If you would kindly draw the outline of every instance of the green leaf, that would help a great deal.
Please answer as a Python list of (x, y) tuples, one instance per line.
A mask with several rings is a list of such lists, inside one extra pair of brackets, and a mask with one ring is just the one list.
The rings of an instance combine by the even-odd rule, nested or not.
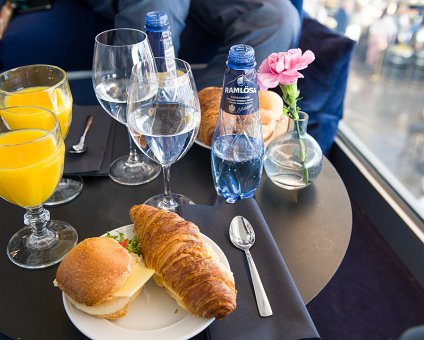
[(111, 238), (116, 240), (118, 238), (114, 235), (111, 235), (110, 232), (107, 232), (106, 237)]
[(140, 255), (140, 250), (139, 246), (138, 241), (135, 235), (129, 240), (127, 247), (127, 250), (130, 252), (137, 253), (135, 254)]
[[(136, 254), (139, 255), (141, 254), (139, 246), (138, 241), (135, 235), (132, 235), (134, 236), (130, 239), (128, 241), (127, 248), (126, 246), (127, 251), (131, 253), (131, 252)], [(125, 236), (123, 233), (119, 232), (118, 235), (113, 235), (108, 232), (107, 231), (106, 237), (111, 238), (121, 243), (125, 240)]]

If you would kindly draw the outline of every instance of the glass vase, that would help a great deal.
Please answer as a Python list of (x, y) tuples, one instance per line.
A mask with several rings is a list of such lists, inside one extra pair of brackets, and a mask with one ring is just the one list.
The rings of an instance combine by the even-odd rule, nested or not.
[(299, 119), (296, 120), (290, 119), (290, 124), (289, 131), (275, 137), (268, 145), (265, 152), (264, 167), (267, 175), (271, 180), (276, 185), (289, 190), (294, 190), (303, 188), (314, 182), (320, 173), (322, 168), (322, 161), (323, 157), (321, 148), (314, 138), (307, 133), (307, 125), (309, 116), (304, 112), (299, 112)]

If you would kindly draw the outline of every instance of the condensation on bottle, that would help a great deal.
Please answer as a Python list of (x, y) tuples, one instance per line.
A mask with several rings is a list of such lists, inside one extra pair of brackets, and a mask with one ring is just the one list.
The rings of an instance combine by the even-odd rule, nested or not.
[(240, 199), (248, 198), (254, 195), (259, 184), (262, 173), (264, 150), (259, 110), (258, 89), (255, 55), (254, 49), (250, 46), (239, 44), (231, 47), (228, 55), (227, 66), (224, 75), (220, 108), (212, 139), (211, 162), (214, 185), (218, 195), (223, 196), (227, 202), (233, 203)]

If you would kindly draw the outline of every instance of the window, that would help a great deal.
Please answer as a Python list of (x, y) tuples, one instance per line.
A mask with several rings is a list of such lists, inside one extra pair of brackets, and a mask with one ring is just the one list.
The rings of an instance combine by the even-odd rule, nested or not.
[(424, 1), (406, 2), (377, 0), (311, 1), (304, 2), (304, 10), (324, 24), (358, 41), (351, 63), (344, 108), (344, 117), (339, 127), (340, 131), (361, 154), (380, 174), (420, 217), (424, 221)]

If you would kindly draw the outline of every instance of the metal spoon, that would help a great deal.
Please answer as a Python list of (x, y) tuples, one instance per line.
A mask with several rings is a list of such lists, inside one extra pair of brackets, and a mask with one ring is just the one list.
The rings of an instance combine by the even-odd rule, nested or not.
[(88, 132), (93, 122), (95, 116), (89, 115), (86, 120), (85, 127), (83, 132), (78, 143), (70, 147), (69, 150), (70, 153), (82, 153), (86, 151), (87, 147), (85, 143), (85, 139)]
[(235, 216), (230, 224), (229, 235), (231, 240), (235, 247), (245, 251), (248, 262), (252, 280), (258, 308), (260, 316), (265, 317), (271, 316), (273, 313), (258, 272), (249, 250), (255, 241), (255, 234), (252, 226), (248, 220), (241, 216)]

